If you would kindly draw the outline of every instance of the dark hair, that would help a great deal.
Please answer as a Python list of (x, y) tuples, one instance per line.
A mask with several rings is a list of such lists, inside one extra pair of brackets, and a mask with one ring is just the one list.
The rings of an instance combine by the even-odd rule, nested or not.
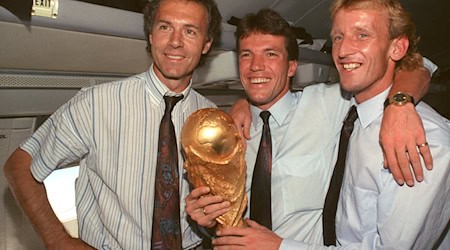
[(403, 58), (396, 63), (396, 67), (405, 70), (412, 70), (423, 65), (422, 57), (418, 51), (418, 47), (417, 47), (419, 39), (416, 34), (416, 27), (411, 16), (402, 6), (398, 0), (334, 0), (330, 9), (333, 20), (338, 11), (342, 9), (375, 9), (383, 11), (388, 19), (389, 25), (388, 29), (390, 38), (391, 39), (397, 38), (403, 36), (407, 37), (409, 41), (409, 46), (407, 52)]
[[(215, 43), (219, 42), (221, 33), (221, 26), (222, 18), (220, 13), (214, 0), (176, 0), (178, 1), (193, 2), (198, 3), (202, 5), (206, 8), (208, 14), (207, 33), (207, 38), (209, 42), (212, 38)], [(149, 52), (151, 49), (151, 45), (149, 39), (149, 34), (151, 33), (156, 14), (160, 6), (162, 1), (170, 1), (168, 0), (149, 0), (143, 10), (144, 18), (144, 31), (146, 36), (147, 42), (147, 48)]]
[(238, 51), (239, 47), (240, 40), (247, 37), (252, 34), (256, 33), (273, 35), (278, 36), (283, 36), (285, 39), (285, 46), (288, 53), (288, 61), (298, 60), (299, 50), (295, 34), (292, 30), (288, 22), (283, 19), (277, 12), (271, 9), (262, 9), (255, 14), (249, 14), (244, 17), (240, 21), (235, 34), (236, 38), (236, 47)]

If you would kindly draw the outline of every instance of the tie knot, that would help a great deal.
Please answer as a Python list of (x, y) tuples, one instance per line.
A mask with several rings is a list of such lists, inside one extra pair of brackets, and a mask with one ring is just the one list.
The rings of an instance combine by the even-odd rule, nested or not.
[(358, 117), (358, 115), (357, 111), (356, 106), (352, 106), (349, 111), (347, 115), (347, 117), (344, 123), (344, 127), (343, 128), (345, 132), (347, 132), (351, 133), (352, 129), (353, 131), (354, 123)]
[(347, 116), (346, 121), (346, 122), (350, 123), (354, 123), (357, 118), (358, 118), (358, 114), (357, 111), (356, 106), (353, 105), (350, 109)]
[(173, 109), (177, 102), (179, 102), (185, 96), (181, 95), (178, 95), (180, 96), (165, 96), (163, 97), (165, 102), (166, 107), (165, 109), (165, 113), (169, 113), (170, 114), (173, 110)]
[(268, 120), (270, 116), (271, 115), (269, 111), (262, 111), (260, 114), (260, 116), (262, 119), (264, 123), (264, 124), (268, 124)]

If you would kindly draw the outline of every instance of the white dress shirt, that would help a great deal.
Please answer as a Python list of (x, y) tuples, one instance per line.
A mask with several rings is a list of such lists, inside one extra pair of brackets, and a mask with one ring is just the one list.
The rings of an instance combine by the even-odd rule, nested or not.
[[(336, 144), (338, 143), (342, 122), (349, 108), (350, 102), (342, 97), (340, 88), (338, 84), (331, 85), (319, 84), (304, 88), (304, 92), (288, 93), (269, 109), (271, 115), (269, 121), (272, 139), (272, 175), (271, 179), (272, 203), (272, 221), (273, 231), (283, 238), (298, 240), (314, 243), (322, 243), (322, 211), (325, 197), (337, 155)], [(247, 142), (246, 160), (247, 164), (247, 178), (246, 189), (249, 196), (253, 171), (261, 136), (263, 122), (258, 113), (262, 111), (255, 106), (251, 106), (253, 124), (251, 128), (252, 139)]]
[[(79, 176), (76, 183), (76, 201), (79, 235), (81, 239), (98, 249), (150, 249), (151, 243), (153, 207), (154, 201), (154, 184), (158, 146), (158, 136), (160, 123), (165, 107), (162, 95), (170, 94), (167, 87), (157, 79), (152, 66), (149, 71), (115, 82), (99, 85), (81, 90), (78, 94), (54, 113), (22, 147), (33, 157), (31, 171), (35, 179), (41, 182), (54, 170), (68, 163), (80, 160)], [(175, 106), (172, 115), (179, 149), (180, 149), (180, 133), (184, 122), (190, 114), (199, 109), (216, 106), (189, 87), (183, 93), (185, 97)], [(182, 155), (179, 150), (179, 173), (185, 178), (180, 178), (181, 215), (181, 227), (183, 235), (183, 248), (191, 248), (198, 244), (200, 239), (191, 229), (188, 224), (184, 198), (189, 192), (189, 186), (184, 174)]]

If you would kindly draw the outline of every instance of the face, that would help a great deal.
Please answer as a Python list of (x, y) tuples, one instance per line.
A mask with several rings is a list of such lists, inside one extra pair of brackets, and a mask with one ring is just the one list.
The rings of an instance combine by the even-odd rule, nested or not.
[(248, 96), (253, 104), (264, 110), (268, 109), (280, 99), (289, 89), (290, 77), (294, 76), (297, 66), (297, 61), (288, 61), (288, 53), (285, 46), (285, 38), (281, 36), (277, 36), (265, 34), (255, 33), (245, 38), (240, 40), (239, 51), (239, 62), (240, 80)]
[(382, 92), (385, 88), (391, 84), (392, 80), (395, 63), (391, 57), (393, 50), (393, 41), (389, 39), (388, 28), (388, 21), (387, 16), (378, 10), (372, 9), (342, 9), (337, 12), (333, 22), (331, 37), (333, 44), (332, 53), (334, 61), (340, 76), (340, 82), (343, 89), (354, 93), (357, 102), (361, 102), (370, 98)]
[(157, 76), (168, 88), (175, 92), (181, 92), (187, 87), (192, 76), (194, 70), (198, 64), (202, 54), (206, 54), (210, 48), (212, 40), (207, 41), (207, 26), (208, 14), (205, 7), (198, 3), (189, 1), (169, 0), (164, 0), (161, 4), (157, 13), (155, 19), (149, 38), (151, 45), (151, 52), (154, 63), (154, 68)]

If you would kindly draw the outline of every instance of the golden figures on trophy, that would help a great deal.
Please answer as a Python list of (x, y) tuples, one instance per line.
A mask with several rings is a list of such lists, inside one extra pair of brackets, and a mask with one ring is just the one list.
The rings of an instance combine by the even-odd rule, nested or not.
[(231, 207), (229, 211), (216, 219), (220, 228), (234, 226), (244, 226), (245, 223), (242, 218), (247, 202), (247, 198), (245, 190), (246, 166), (244, 155), (244, 148), (242, 140), (232, 119), (227, 113), (221, 110), (213, 108), (209, 108), (196, 111), (188, 118), (181, 132), (181, 142), (185, 158), (184, 168), (188, 171), (188, 179), (194, 187), (205, 186), (209, 187), (212, 195), (218, 195), (231, 203)]

